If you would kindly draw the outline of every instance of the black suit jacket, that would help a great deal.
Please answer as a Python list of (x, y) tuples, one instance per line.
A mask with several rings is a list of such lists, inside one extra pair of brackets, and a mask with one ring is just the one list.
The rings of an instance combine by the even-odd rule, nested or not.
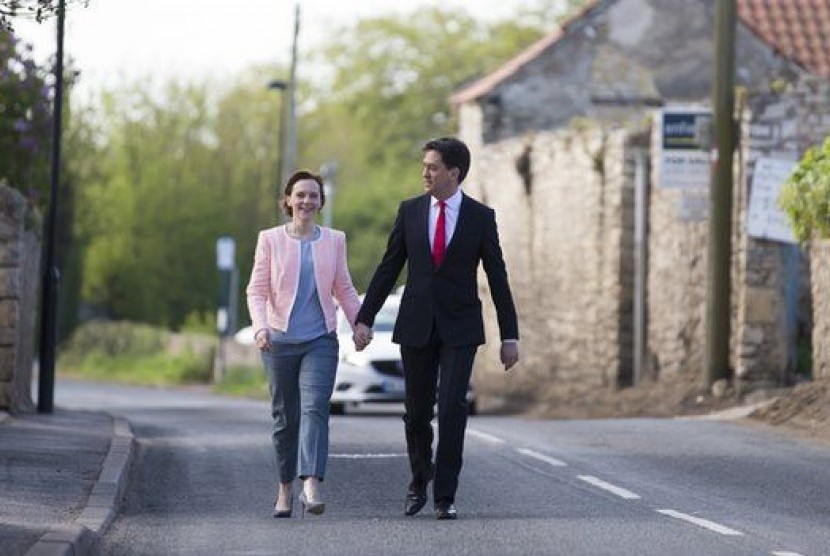
[(463, 194), (455, 230), (448, 246), (443, 264), (437, 269), (432, 261), (428, 230), (428, 221), (431, 195), (425, 194), (401, 203), (383, 258), (371, 281), (356, 320), (370, 326), (395, 284), (404, 264), (408, 264), (408, 275), (393, 335), (393, 342), (419, 348), (427, 343), (434, 325), (444, 344), (455, 346), (478, 345), (486, 341), (477, 284), (477, 271), (479, 262), (483, 263), (497, 315), (501, 339), (518, 339), (518, 322), (499, 241), (494, 210)]

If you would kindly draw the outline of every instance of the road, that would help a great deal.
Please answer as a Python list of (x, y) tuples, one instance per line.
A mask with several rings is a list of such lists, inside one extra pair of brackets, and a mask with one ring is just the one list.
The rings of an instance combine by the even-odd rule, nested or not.
[(270, 515), (275, 490), (267, 403), (214, 396), (202, 390), (165, 390), (60, 382), (57, 403), (65, 407), (103, 409), (128, 418), (140, 447), (124, 507), (102, 543), (102, 553), (115, 555), (206, 554), (239, 555), (296, 554), (328, 555), (423, 554), (523, 555), (750, 555), (805, 556), (830, 554), (830, 450), (762, 428), (704, 419), (637, 419), (578, 421), (544, 421), (505, 417), (477, 416), (470, 420), (457, 505), (461, 518), (456, 522), (436, 521), (428, 507), (414, 518), (403, 517), (402, 508), (408, 478), (401, 419), (386, 414), (332, 417), (330, 467), (323, 487), (328, 511), (322, 516), (275, 521)]

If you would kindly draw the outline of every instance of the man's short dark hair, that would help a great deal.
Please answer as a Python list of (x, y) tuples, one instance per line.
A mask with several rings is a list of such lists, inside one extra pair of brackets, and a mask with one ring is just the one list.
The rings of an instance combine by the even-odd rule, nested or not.
[(457, 138), (449, 137), (442, 137), (427, 141), (422, 148), (422, 152), (431, 151), (437, 151), (441, 156), (442, 161), (447, 168), (459, 168), (459, 173), (458, 183), (463, 182), (469, 170), (471, 158), (470, 152), (466, 144)]

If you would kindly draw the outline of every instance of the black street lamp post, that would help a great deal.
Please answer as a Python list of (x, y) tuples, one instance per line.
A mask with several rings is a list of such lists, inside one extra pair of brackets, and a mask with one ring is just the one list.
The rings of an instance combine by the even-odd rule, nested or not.
[(56, 313), (58, 286), (59, 279), (56, 253), (58, 198), (58, 187), (60, 176), (61, 135), (63, 90), (63, 61), (65, 0), (59, 0), (57, 16), (57, 46), (55, 72), (55, 81), (51, 155), (50, 197), (45, 238), (45, 256), (42, 289), (40, 331), (38, 393), (38, 411), (42, 413), (53, 413), (55, 372), (55, 356), (57, 336), (57, 322)]

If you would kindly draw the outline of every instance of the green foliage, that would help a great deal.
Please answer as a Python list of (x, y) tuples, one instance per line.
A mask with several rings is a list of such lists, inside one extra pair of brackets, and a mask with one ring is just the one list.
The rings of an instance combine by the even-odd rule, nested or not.
[(196, 332), (204, 334), (216, 334), (216, 319), (215, 312), (211, 312), (207, 311), (203, 312), (193, 311), (186, 316), (182, 327), (182, 331), (189, 332)]
[(783, 188), (779, 200), (779, 204), (786, 214), (796, 237), (801, 243), (816, 238), (825, 239), (830, 238), (830, 138), (828, 138), (821, 147), (810, 148), (805, 154)]
[[(33, 18), (39, 23), (58, 14), (59, 0), (0, 0), (0, 31), (6, 30), (13, 31), (13, 19), (18, 17)], [(66, 0), (65, 4), (68, 8), (71, 4), (76, 3), (86, 7), (89, 3), (89, 0)]]
[(101, 164), (84, 170), (85, 177), (79, 201), (75, 228), (85, 242), (83, 297), (90, 303), (105, 306), (113, 317), (141, 321), (179, 329), (189, 314), (214, 312), (218, 289), (218, 277), (215, 264), (215, 240), (225, 234), (237, 239), (237, 260), (241, 262), (241, 276), (249, 275), (257, 229), (273, 224), (276, 201), (272, 183), (276, 161), (276, 127), (278, 106), (265, 88), (244, 83), (224, 94), (216, 103), (209, 98), (207, 84), (185, 86), (170, 84), (160, 99), (152, 94), (145, 83), (102, 97), (103, 110), (99, 113), (105, 133)]
[(352, 26), (336, 30), (330, 43), (314, 54), (315, 60), (328, 66), (332, 73), (332, 84), (310, 90), (316, 108), (301, 116), (301, 162), (312, 169), (328, 159), (340, 160), (333, 224), (347, 232), (350, 264), (353, 278), (359, 290), (365, 289), (380, 258), (399, 203), (406, 198), (421, 193), (421, 145), (431, 137), (456, 134), (456, 116), (447, 101), (450, 95), (469, 80), (494, 69), (541, 36), (542, 29), (526, 21), (537, 21), (538, 14), (525, 13), (526, 18), (492, 23), (476, 20), (464, 11), (430, 8), (411, 14), (365, 19)]
[(212, 352), (198, 353), (187, 349), (182, 353), (172, 354), (168, 352), (169, 332), (155, 327), (127, 322), (109, 322), (93, 321), (78, 328), (62, 347), (58, 362), (58, 367), (62, 375), (146, 385), (169, 385), (210, 382), (212, 375)]
[(48, 70), (36, 64), (33, 59), (31, 46), (22, 44), (13, 34), (0, 28), (0, 178), (6, 178), (10, 186), (19, 189), (33, 204), (42, 205), (47, 198), (49, 170), (49, 149), (51, 134), (51, 87), (47, 85)]
[[(215, 240), (224, 234), (237, 239), (239, 325), (247, 323), (244, 290), (251, 269), (258, 230), (278, 224), (277, 204), (282, 188), (274, 181), (278, 163), (278, 130), (283, 96), (265, 88), (268, 80), (285, 75), (281, 68), (259, 67), (228, 83), (169, 83), (162, 92), (148, 80), (103, 93), (91, 108), (74, 108), (66, 135), (67, 167), (73, 189), (72, 245), (65, 250), (74, 258), (79, 296), (85, 305), (100, 308), (110, 318), (144, 322), (172, 329), (202, 330), (211, 325), (220, 286), (215, 264)], [(331, 71), (327, 83), (299, 83), (299, 166), (315, 170), (328, 161), (339, 162), (333, 206), (334, 226), (347, 232), (350, 270), (359, 290), (365, 289), (381, 256), (400, 201), (423, 191), (420, 175), (422, 143), (430, 137), (456, 133), (456, 118), (447, 98), (468, 80), (495, 69), (553, 26), (549, 15), (559, 0), (537, 0), (535, 8), (523, 10), (514, 20), (484, 23), (461, 10), (427, 9), (411, 14), (368, 19), (332, 32), (330, 41), (311, 55)]]
[(167, 332), (147, 325), (130, 323), (125, 321), (117, 322), (93, 321), (79, 328), (62, 351), (65, 362), (78, 362), (93, 353), (97, 353), (104, 357), (132, 356), (137, 357), (152, 355), (162, 351), (165, 347)]

